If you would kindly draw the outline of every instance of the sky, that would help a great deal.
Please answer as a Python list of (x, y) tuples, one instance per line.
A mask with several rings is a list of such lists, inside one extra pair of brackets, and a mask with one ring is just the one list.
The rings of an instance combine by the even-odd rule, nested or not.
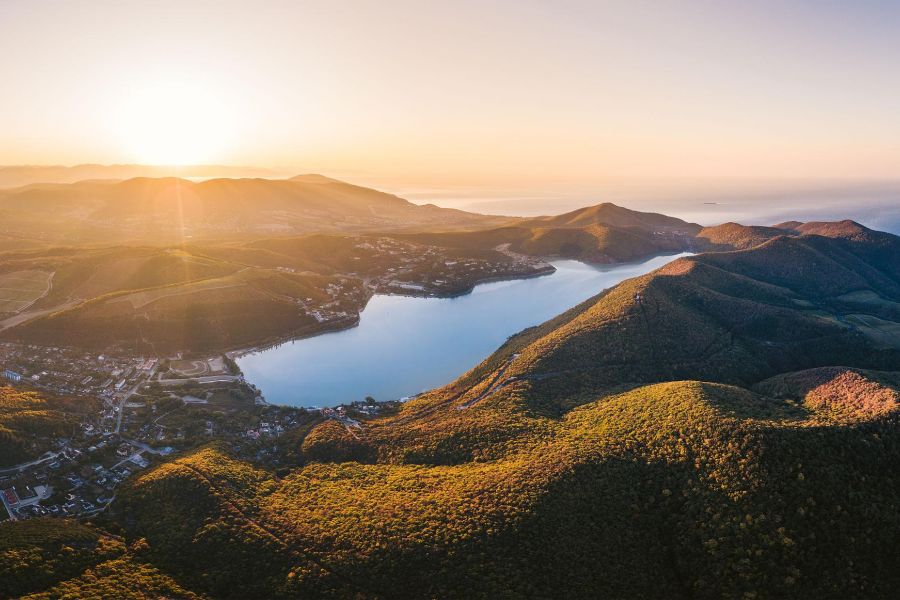
[(844, 2), (546, 1), (266, 1), (0, 0), (0, 164), (153, 163), (207, 163), (247, 165), (423, 185), (590, 185), (609, 179), (699, 178), (890, 179), (900, 171), (900, 2)]

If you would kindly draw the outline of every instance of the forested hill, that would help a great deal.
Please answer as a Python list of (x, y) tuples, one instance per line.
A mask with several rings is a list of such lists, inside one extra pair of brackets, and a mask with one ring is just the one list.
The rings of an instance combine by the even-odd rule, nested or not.
[(398, 414), (362, 421), (358, 427), (328, 419), (288, 450), (297, 466), (272, 472), (215, 442), (141, 474), (121, 490), (101, 531), (64, 527), (42, 532), (20, 523), (0, 525), (0, 582), (7, 594), (78, 598), (120, 594), (126, 580), (136, 597), (289, 598), (578, 598), (667, 599), (894, 598), (900, 582), (900, 555), (896, 551), (900, 498), (900, 238), (844, 224), (817, 224), (805, 235), (795, 223), (790, 231), (745, 250), (696, 255), (620, 285), (538, 327), (522, 332), (457, 382), (406, 403)]
[(679, 231), (689, 233), (695, 233), (701, 228), (697, 224), (689, 223), (677, 218), (661, 214), (636, 211), (607, 202), (585, 207), (559, 215), (536, 217), (524, 220), (526, 225), (537, 227), (580, 227), (598, 224), (625, 229), (636, 229), (646, 231)]
[[(749, 384), (782, 372), (828, 365), (886, 368), (900, 368), (900, 237), (855, 228), (830, 228), (835, 237), (817, 235), (779, 236), (749, 250), (703, 254), (679, 259), (648, 275), (627, 281), (563, 316), (514, 339), (475, 371), (490, 380), (502, 368), (504, 379), (527, 390), (541, 407), (556, 412), (581, 393), (596, 393), (621, 384), (687, 379)], [(463, 403), (481, 389), (471, 373), (460, 382), (473, 388), (459, 398)]]
[(568, 258), (601, 264), (634, 261), (658, 254), (679, 252), (708, 246), (708, 241), (694, 237), (703, 228), (699, 225), (661, 214), (636, 211), (609, 203), (602, 203), (555, 216), (546, 216), (523, 219), (499, 227), (455, 232), (431, 232), (403, 234), (404, 238), (445, 247), (484, 250), (504, 245), (514, 252), (535, 256)]

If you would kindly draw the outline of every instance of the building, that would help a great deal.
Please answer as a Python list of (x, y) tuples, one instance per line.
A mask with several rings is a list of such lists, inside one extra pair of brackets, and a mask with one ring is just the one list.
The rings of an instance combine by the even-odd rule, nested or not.
[(132, 463), (136, 465), (141, 468), (146, 468), (149, 464), (149, 462), (138, 454), (135, 454), (128, 460)]
[(9, 380), (15, 382), (19, 382), (23, 379), (22, 375), (8, 369), (4, 371), (4, 377)]

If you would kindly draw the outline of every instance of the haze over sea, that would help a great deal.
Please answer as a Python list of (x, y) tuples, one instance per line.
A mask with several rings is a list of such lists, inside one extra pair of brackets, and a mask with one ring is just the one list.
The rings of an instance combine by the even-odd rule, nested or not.
[(793, 181), (662, 179), (655, 181), (621, 179), (600, 184), (549, 184), (513, 186), (410, 186), (381, 184), (381, 188), (417, 203), (429, 203), (481, 213), (526, 216), (562, 213), (599, 202), (611, 202), (634, 210), (658, 212), (707, 226), (733, 221), (749, 225), (771, 225), (789, 220), (811, 221), (852, 219), (874, 229), (900, 234), (900, 181), (857, 181), (847, 180)]

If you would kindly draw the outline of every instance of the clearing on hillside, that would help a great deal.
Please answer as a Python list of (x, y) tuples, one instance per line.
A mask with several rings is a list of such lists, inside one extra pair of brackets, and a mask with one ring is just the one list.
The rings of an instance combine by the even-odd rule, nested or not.
[(53, 272), (34, 270), (27, 270), (0, 274), (0, 313), (19, 313), (32, 305), (49, 291)]

